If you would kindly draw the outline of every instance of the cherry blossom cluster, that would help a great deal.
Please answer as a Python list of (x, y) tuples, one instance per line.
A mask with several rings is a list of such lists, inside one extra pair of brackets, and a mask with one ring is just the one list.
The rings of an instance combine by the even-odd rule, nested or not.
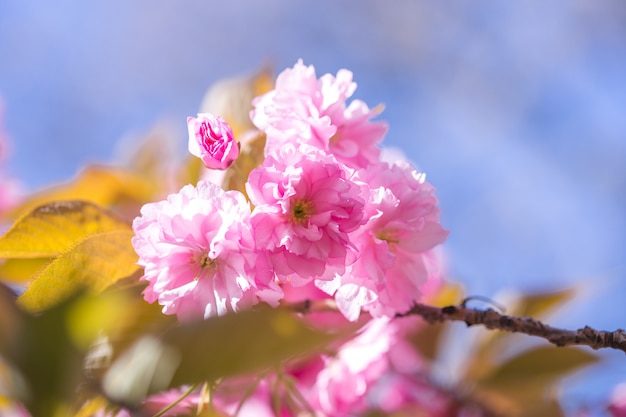
[[(434, 249), (446, 239), (447, 233), (441, 226), (434, 189), (417, 170), (406, 161), (382, 161), (380, 144), (388, 128), (384, 122), (371, 120), (381, 112), (359, 100), (347, 102), (357, 88), (351, 72), (344, 70), (317, 78), (314, 68), (299, 62), (278, 76), (273, 90), (253, 100), (252, 122), (266, 137), (263, 162), (248, 174), (244, 190), (226, 190), (206, 179), (186, 186), (163, 201), (146, 204), (133, 224), (135, 234), (133, 245), (145, 270), (143, 278), (148, 284), (144, 294), (147, 301), (160, 303), (165, 314), (175, 314), (182, 320), (220, 315), (247, 308), (261, 301), (277, 307), (289, 287), (315, 286), (334, 299), (339, 309), (348, 320), (356, 321), (364, 310), (374, 317), (390, 317), (407, 310), (440, 278)], [(201, 113), (188, 119), (190, 152), (201, 158), (208, 169), (227, 169), (240, 155), (240, 147), (227, 123), (217, 115)]]

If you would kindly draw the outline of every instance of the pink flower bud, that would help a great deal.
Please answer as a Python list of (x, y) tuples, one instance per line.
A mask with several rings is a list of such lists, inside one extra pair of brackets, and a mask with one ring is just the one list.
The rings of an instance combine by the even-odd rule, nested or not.
[(221, 117), (207, 113), (199, 113), (197, 118), (191, 117), (187, 118), (189, 136), (188, 149), (191, 154), (200, 158), (206, 167), (212, 169), (218, 169), (222, 170), (228, 168), (239, 155), (239, 144), (235, 141), (232, 129)]

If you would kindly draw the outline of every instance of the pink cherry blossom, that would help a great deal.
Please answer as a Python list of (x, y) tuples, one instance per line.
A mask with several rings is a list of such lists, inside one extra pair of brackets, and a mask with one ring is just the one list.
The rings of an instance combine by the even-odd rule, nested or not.
[(376, 317), (393, 315), (407, 310), (424, 295), (424, 289), (433, 286), (431, 281), (440, 279), (436, 254), (432, 250), (446, 239), (448, 233), (440, 226), (439, 211), (433, 187), (425, 181), (425, 176), (416, 172), (412, 166), (404, 161), (393, 164), (383, 163), (372, 165), (358, 172), (358, 178), (370, 186), (369, 199), (365, 209), (368, 223), (351, 235), (361, 254), (360, 258), (348, 268), (343, 276), (329, 282), (317, 282), (318, 286), (330, 294), (334, 294), (339, 308), (350, 321), (358, 318), (361, 309), (367, 310)]
[(266, 251), (277, 276), (284, 281), (289, 280), (295, 285), (303, 285), (315, 278), (322, 280), (332, 279), (335, 273), (343, 273), (346, 265), (355, 261), (356, 254), (348, 235), (364, 223), (363, 213), (364, 201), (361, 196), (361, 186), (352, 180), (353, 172), (331, 156), (315, 148), (304, 145), (297, 147), (291, 142), (267, 156), (260, 167), (250, 173), (246, 189), (251, 201), (255, 207), (251, 217), (257, 250)]
[(387, 125), (383, 122), (374, 122), (370, 120), (381, 112), (380, 108), (369, 109), (365, 103), (359, 100), (353, 100), (348, 106), (346, 102), (356, 90), (356, 84), (352, 80), (352, 72), (342, 69), (336, 75), (326, 74), (317, 80), (314, 66), (305, 66), (300, 59), (294, 67), (284, 70), (277, 78), (275, 89), (253, 100), (254, 109), (251, 114), (252, 122), (267, 134), (266, 152), (270, 153), (289, 142), (305, 143), (333, 153), (337, 159), (350, 166), (363, 167), (378, 160), (380, 153), (378, 146), (387, 130)]
[(230, 126), (219, 116), (213, 115), (209, 113), (199, 113), (197, 118), (191, 117), (187, 119), (189, 137), (188, 146), (189, 152), (193, 155), (199, 157), (207, 168), (222, 170), (228, 168), (237, 158), (239, 154), (239, 146), (235, 140), (233, 132)]
[(612, 417), (626, 417), (626, 381), (617, 385), (612, 392), (608, 409)]
[(162, 305), (164, 314), (175, 314), (181, 319), (222, 315), (229, 311), (236, 311), (256, 303), (255, 290), (255, 255), (249, 221), (250, 207), (243, 195), (235, 191), (226, 191), (207, 181), (202, 181), (195, 187), (188, 185), (182, 188), (179, 193), (168, 196), (166, 200), (144, 205), (141, 210), (141, 217), (136, 218), (133, 223), (135, 234), (132, 243), (139, 256), (139, 264), (145, 268), (143, 279), (149, 282), (143, 297), (149, 302), (157, 302)]
[[(0, 167), (0, 212), (10, 210), (20, 203), (22, 196), (22, 186), (18, 181), (6, 175)], [(4, 123), (4, 107), (2, 102), (0, 99), (0, 163), (4, 163), (8, 153), (9, 137), (5, 130)]]

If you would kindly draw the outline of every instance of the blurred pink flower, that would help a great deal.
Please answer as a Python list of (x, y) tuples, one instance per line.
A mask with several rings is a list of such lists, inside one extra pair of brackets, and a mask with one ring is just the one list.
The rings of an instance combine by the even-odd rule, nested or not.
[(197, 188), (190, 185), (183, 187), (179, 193), (168, 196), (166, 200), (144, 205), (141, 210), (141, 217), (136, 218), (133, 223), (135, 234), (132, 243), (139, 256), (139, 264), (145, 267), (143, 279), (149, 282), (143, 297), (149, 302), (159, 301), (165, 314), (175, 314), (181, 319), (222, 315), (229, 311), (236, 311), (256, 303), (254, 278), (255, 254), (249, 221), (250, 207), (243, 195), (235, 191), (226, 191), (207, 181), (200, 181)]
[(404, 161), (393, 164), (384, 163), (374, 164), (358, 172), (356, 178), (370, 186), (370, 197), (364, 209), (368, 223), (349, 236), (359, 249), (361, 256), (341, 277), (329, 282), (317, 282), (318, 286), (330, 294), (334, 294), (339, 308), (349, 320), (356, 320), (362, 308), (377, 317), (394, 315), (407, 310), (424, 295), (423, 290), (432, 286), (432, 280), (439, 280), (438, 260), (431, 250), (444, 241), (449, 233), (440, 226), (439, 211), (433, 187), (425, 181), (425, 176), (416, 172), (412, 166)]
[(189, 152), (193, 155), (199, 157), (207, 168), (222, 170), (228, 168), (237, 158), (239, 154), (239, 144), (235, 141), (233, 132), (230, 126), (220, 116), (216, 116), (209, 113), (199, 113), (197, 118), (191, 117), (187, 119), (189, 137), (188, 146)]
[(389, 369), (389, 363), (386, 356), (394, 340), (394, 326), (386, 319), (374, 319), (368, 323), (360, 334), (342, 346), (334, 357), (327, 358), (324, 367), (319, 373), (312, 393), (311, 404), (329, 416), (343, 416), (353, 413), (359, 413), (365, 410), (368, 404), (367, 394), (376, 381)]
[(361, 186), (352, 181), (353, 172), (331, 156), (315, 148), (304, 145), (297, 147), (291, 142), (267, 156), (260, 167), (250, 173), (246, 189), (254, 208), (251, 218), (257, 250), (265, 250), (278, 277), (283, 281), (289, 280), (295, 285), (303, 285), (315, 278), (323, 280), (333, 279), (335, 273), (343, 273), (346, 265), (355, 261), (357, 255), (348, 235), (364, 223), (363, 214), (364, 201), (361, 196)]
[[(0, 212), (12, 209), (19, 204), (22, 198), (22, 186), (18, 181), (6, 175), (0, 169)], [(8, 153), (9, 138), (4, 126), (4, 107), (2, 102), (0, 99), (0, 163), (4, 163)]]
[(619, 383), (614, 389), (609, 402), (608, 410), (612, 417), (626, 417), (626, 383)]
[(354, 167), (363, 167), (378, 160), (381, 151), (377, 145), (385, 135), (388, 126), (383, 122), (372, 122), (371, 119), (380, 113), (380, 108), (371, 109), (362, 101), (354, 100), (347, 106), (346, 102), (356, 89), (356, 84), (352, 80), (352, 72), (342, 69), (335, 75), (325, 74), (318, 80), (313, 66), (305, 66), (300, 59), (293, 67), (285, 70), (277, 77), (275, 89), (253, 100), (254, 109), (251, 113), (252, 122), (267, 135), (266, 154), (270, 153), (289, 142), (304, 143), (314, 146), (334, 154), (339, 161)]

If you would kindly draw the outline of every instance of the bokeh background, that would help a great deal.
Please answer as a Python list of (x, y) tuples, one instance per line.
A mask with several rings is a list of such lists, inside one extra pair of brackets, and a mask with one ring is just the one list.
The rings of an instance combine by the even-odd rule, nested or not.
[[(391, 126), (384, 145), (401, 148), (438, 189), (444, 226), (452, 231), (445, 248), (449, 277), (463, 284), (467, 292), (497, 299), (506, 290), (556, 289), (571, 286), (581, 287), (579, 298), (553, 318), (553, 324), (574, 329), (586, 325), (609, 330), (626, 327), (626, 5), (622, 0), (482, 1), (371, 0), (265, 1), (155, 0), (34, 1), (0, 0), (0, 95), (4, 109), (4, 127), (12, 144), (3, 158), (3, 175), (17, 178), (28, 191), (70, 179), (85, 163), (114, 161), (120, 139), (138, 137), (165, 122), (181, 137), (181, 149), (185, 148), (187, 115), (195, 115), (206, 90), (216, 79), (250, 73), (269, 63), (277, 72), (301, 59), (316, 66), (318, 75), (348, 67), (359, 85), (355, 96), (373, 106), (381, 102), (387, 106), (382, 116)], [(626, 358), (620, 352), (605, 352), (603, 364), (568, 381), (564, 389), (570, 410), (588, 404), (598, 415), (613, 386), (626, 378)]]

